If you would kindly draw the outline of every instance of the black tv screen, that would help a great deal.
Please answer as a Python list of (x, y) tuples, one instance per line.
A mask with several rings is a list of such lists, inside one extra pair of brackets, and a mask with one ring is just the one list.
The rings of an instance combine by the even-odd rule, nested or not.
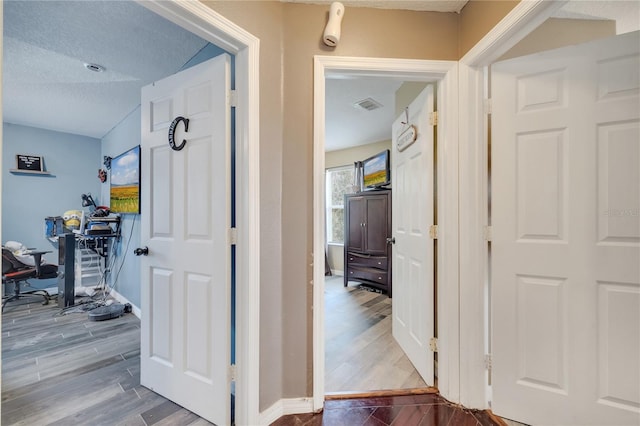
[(389, 185), (391, 181), (390, 170), (390, 165), (389, 158), (390, 154), (389, 150), (385, 150), (363, 161), (363, 187), (366, 189), (371, 189)]

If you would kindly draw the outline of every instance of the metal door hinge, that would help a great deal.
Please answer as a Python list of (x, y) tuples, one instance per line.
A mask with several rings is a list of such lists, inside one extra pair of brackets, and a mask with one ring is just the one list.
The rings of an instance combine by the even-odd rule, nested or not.
[(484, 368), (490, 371), (491, 371), (491, 354), (485, 354), (484, 357)]
[(236, 366), (235, 364), (231, 364), (229, 367), (229, 377), (230, 381), (236, 381)]
[(490, 226), (485, 226), (483, 230), (483, 236), (486, 241), (492, 241), (492, 227)]
[(492, 358), (491, 354), (485, 354), (484, 359), (484, 361), (485, 369), (491, 371), (492, 369)]
[(438, 111), (434, 111), (429, 114), (429, 121), (431, 126), (437, 126), (438, 124)]
[(490, 98), (484, 100), (484, 113), (488, 115), (492, 114), (492, 99)]
[[(491, 386), (492, 382), (492, 355), (490, 354), (485, 354), (484, 361), (485, 368), (487, 371), (487, 383), (490, 387)], [(491, 400), (489, 400), (489, 405), (491, 404)]]
[(438, 340), (436, 337), (432, 337), (429, 341), (429, 346), (430, 350), (434, 352), (438, 352)]
[(431, 225), (429, 229), (429, 235), (431, 239), (438, 239), (438, 225)]
[(231, 90), (229, 93), (229, 98), (230, 106), (233, 107), (237, 107), (237, 94), (236, 90)]
[(237, 228), (229, 228), (229, 240), (231, 245), (236, 245), (237, 243)]

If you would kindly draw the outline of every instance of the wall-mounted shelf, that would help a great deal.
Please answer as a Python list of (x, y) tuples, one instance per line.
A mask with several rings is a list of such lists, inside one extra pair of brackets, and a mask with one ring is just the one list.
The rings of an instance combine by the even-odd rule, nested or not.
[(14, 174), (20, 174), (39, 175), (46, 175), (50, 176), (53, 175), (49, 172), (45, 171), (39, 171), (33, 170), (35, 171), (24, 170), (14, 169), (10, 169), (9, 171)]

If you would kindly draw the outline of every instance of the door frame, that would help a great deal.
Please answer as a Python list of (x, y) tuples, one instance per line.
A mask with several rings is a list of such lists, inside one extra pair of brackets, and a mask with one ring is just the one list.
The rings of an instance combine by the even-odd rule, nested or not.
[[(455, 253), (455, 258), (446, 258), (450, 269), (444, 271), (439, 263), (439, 280), (445, 279), (441, 274), (446, 274), (447, 283), (455, 283), (445, 288), (446, 296), (440, 293), (437, 301), (439, 308), (439, 389), (442, 395), (451, 401), (472, 408), (489, 409), (490, 394), (485, 363), (486, 345), (490, 324), (487, 312), (488, 296), (487, 292), (488, 256), (486, 228), (488, 223), (487, 128), (485, 109), (485, 69), (564, 5), (569, 0), (531, 0), (519, 3), (469, 51), (457, 63), (454, 87), (457, 97), (447, 94), (444, 104), (451, 114), (449, 134), (456, 136), (455, 146), (440, 149), (439, 153), (447, 151), (448, 162), (438, 162), (443, 166), (451, 166), (447, 189), (452, 189), (447, 197), (460, 197), (444, 203), (443, 210), (459, 218), (446, 229), (441, 228), (440, 235), (451, 235), (455, 248), (445, 252), (438, 247), (439, 253)], [(360, 76), (383, 76), (408, 75), (418, 80), (430, 70), (418, 70), (404, 60), (315, 56), (314, 61), (314, 194), (313, 253), (324, 253), (324, 181), (322, 177), (324, 170), (325, 80), (326, 74), (342, 74)], [(324, 406), (324, 265), (316, 261), (313, 267), (314, 292), (313, 297), (313, 407), (316, 412)], [(426, 63), (436, 63), (440, 61), (416, 61)], [(447, 311), (446, 319), (441, 313)]]
[(460, 137), (459, 177), (460, 213), (459, 219), (460, 239), (460, 296), (459, 300), (460, 318), (459, 326), (460, 350), (459, 383), (460, 394), (458, 399), (453, 401), (470, 408), (485, 409), (490, 408), (491, 393), (485, 356), (490, 352), (488, 342), (491, 325), (488, 311), (490, 300), (489, 283), (488, 224), (489, 193), (488, 188), (488, 131), (486, 107), (487, 93), (486, 89), (487, 67), (529, 34), (565, 4), (569, 0), (532, 0), (520, 2), (470, 50), (459, 60), (459, 109)]
[(313, 237), (314, 264), (313, 271), (313, 411), (320, 411), (324, 405), (325, 389), (324, 270), (325, 230), (325, 77), (330, 76), (371, 77), (385, 77), (414, 81), (437, 82), (437, 108), (440, 112), (437, 133), (438, 144), (437, 159), (439, 234), (446, 237), (437, 240), (439, 257), (437, 261), (438, 281), (454, 284), (440, 287), (436, 304), (451, 309), (438, 309), (438, 380), (440, 392), (447, 398), (449, 394), (455, 399), (459, 392), (457, 380), (459, 357), (458, 322), (458, 211), (458, 127), (456, 118), (458, 113), (458, 66), (456, 61), (439, 61), (404, 59), (327, 56), (315, 55), (314, 60), (314, 112)]
[(259, 312), (260, 290), (259, 279), (260, 251), (259, 142), (259, 39), (221, 15), (201, 2), (187, 2), (179, 0), (135, 0), (141, 5), (209, 42), (235, 55), (236, 129), (236, 224), (237, 232), (236, 257), (236, 353), (235, 424), (259, 424), (259, 367), (260, 329)]

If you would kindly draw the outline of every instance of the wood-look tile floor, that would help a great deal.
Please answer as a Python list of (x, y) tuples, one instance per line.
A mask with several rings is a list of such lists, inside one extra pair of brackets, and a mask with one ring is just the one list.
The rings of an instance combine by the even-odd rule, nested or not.
[(342, 276), (333, 276), (325, 278), (325, 392), (329, 394), (354, 391), (368, 391), (422, 388), (427, 386), (393, 337), (391, 330), (392, 315), (391, 317), (392, 301), (387, 295), (366, 290), (356, 282), (349, 282), (349, 287), (344, 287)]
[(501, 420), (492, 416), (487, 411), (468, 410), (450, 403), (438, 395), (429, 394), (365, 398), (325, 401), (324, 412), (316, 414), (303, 414), (284, 416), (274, 422), (271, 426), (376, 426), (392, 425), (403, 426), (501, 426), (505, 425)]
[[(210, 425), (207, 421), (140, 385), (140, 322), (132, 313), (106, 321), (89, 321), (86, 312), (60, 315), (55, 300), (45, 307), (35, 298), (32, 303), (20, 304), (16, 302), (8, 305), (2, 317), (2, 406), (1, 425), (106, 425)], [(404, 426), (419, 425), (442, 425), (455, 426), (500, 425), (485, 413), (466, 410), (449, 403), (436, 394), (327, 400), (323, 414), (285, 416), (276, 421), (274, 425), (378, 425), (391, 424)], [(367, 292), (357, 297), (379, 301), (367, 304), (373, 306), (384, 300), (376, 294)], [(379, 324), (381, 320), (373, 319), (368, 320)]]
[(132, 425), (207, 425), (211, 424), (198, 416), (140, 385), (140, 322), (132, 313), (105, 321), (89, 321), (87, 313), (72, 313), (61, 316), (55, 300), (44, 306), (36, 298), (22, 305), (15, 301), (8, 304), (2, 317), (2, 425)]

